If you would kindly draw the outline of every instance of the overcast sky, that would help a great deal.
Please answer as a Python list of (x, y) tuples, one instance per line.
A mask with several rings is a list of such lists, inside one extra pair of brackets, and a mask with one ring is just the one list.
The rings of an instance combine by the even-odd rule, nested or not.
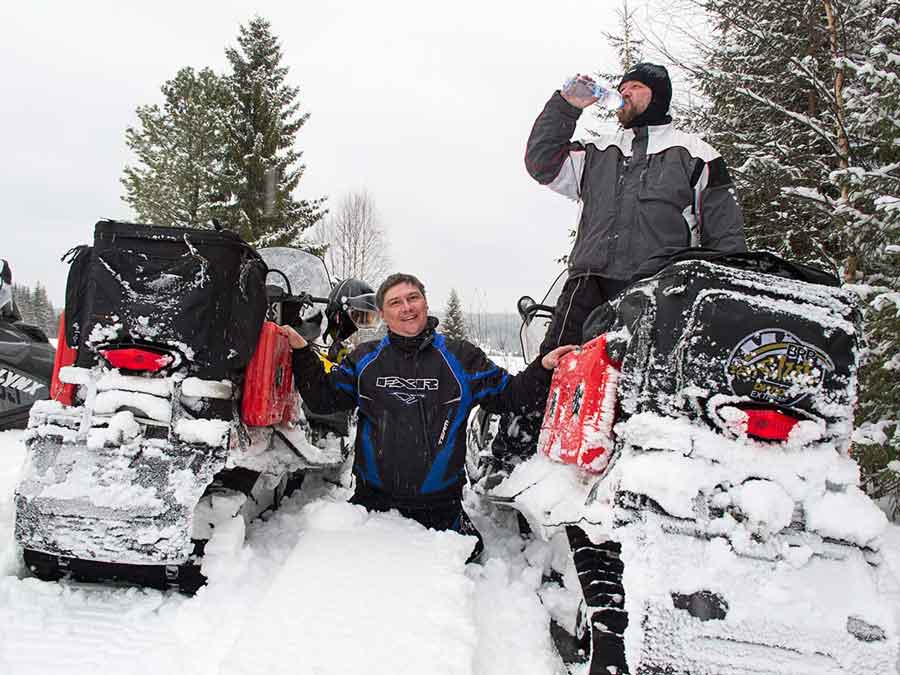
[(226, 72), (225, 46), (235, 45), (239, 26), (257, 13), (269, 19), (281, 44), (291, 83), (300, 87), (301, 108), (312, 115), (296, 139), (307, 169), (298, 189), (299, 198), (329, 197), (335, 202), (349, 190), (365, 188), (373, 197), (389, 236), (394, 269), (419, 274), (428, 288), (432, 309), (443, 309), (451, 286), (458, 290), (466, 310), (512, 311), (520, 294), (540, 295), (559, 270), (553, 260), (569, 250), (567, 232), (576, 218), (577, 206), (536, 183), (526, 174), (522, 159), (527, 135), (544, 102), (569, 74), (615, 68), (615, 56), (600, 33), (616, 28), (615, 0), (461, 1), (454, 2), (323, 0), (312, 2), (83, 2), (5, 2), (0, 10), (0, 59), (3, 87), (0, 126), (4, 155), (0, 185), (3, 207), (0, 257), (9, 259), (16, 281), (30, 285), (42, 280), (56, 304), (63, 302), (66, 266), (58, 260), (69, 247), (91, 241), (94, 222), (101, 218), (133, 219), (118, 179), (130, 157), (124, 142), (125, 127), (136, 123), (135, 107), (161, 101), (160, 85), (185, 66)]

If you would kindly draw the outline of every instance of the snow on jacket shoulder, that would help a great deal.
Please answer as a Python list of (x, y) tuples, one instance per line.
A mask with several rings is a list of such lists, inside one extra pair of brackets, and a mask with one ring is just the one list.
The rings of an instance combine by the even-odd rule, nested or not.
[(544, 369), (538, 360), (514, 376), (490, 361), (482, 351), (467, 341), (449, 339), (436, 332), (417, 349), (410, 351), (393, 344), (390, 337), (361, 345), (327, 375), (316, 355), (310, 349), (296, 350), (293, 356), (294, 375), (300, 395), (313, 412), (325, 413), (340, 409), (359, 408), (355, 445), (354, 471), (358, 480), (370, 487), (398, 497), (459, 494), (464, 482), (466, 424), (470, 411), (478, 404), (494, 412), (519, 411), (539, 406), (546, 396), (552, 374)]
[(570, 276), (591, 274), (627, 281), (642, 262), (667, 250), (700, 245), (722, 251), (746, 251), (741, 210), (725, 163), (719, 153), (698, 137), (675, 129), (671, 124), (624, 129), (583, 142), (571, 142), (581, 111), (555, 92), (535, 122), (526, 148), (526, 168), (535, 180), (580, 203), (577, 234), (569, 260)]

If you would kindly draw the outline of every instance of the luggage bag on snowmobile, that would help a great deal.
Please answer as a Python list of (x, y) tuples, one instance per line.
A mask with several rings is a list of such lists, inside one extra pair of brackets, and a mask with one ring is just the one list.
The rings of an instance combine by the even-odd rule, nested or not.
[(651, 278), (634, 284), (621, 296), (616, 306), (617, 323), (611, 329), (624, 328), (631, 334), (623, 360), (619, 393), (623, 414), (634, 415), (644, 412), (703, 420), (730, 436), (748, 434), (762, 439), (784, 441), (799, 422), (819, 441), (829, 439), (846, 450), (851, 429), (861, 318), (852, 292), (839, 287), (835, 278), (762, 252), (724, 256), (712, 260), (688, 258), (674, 263)]
[(76, 365), (87, 368), (99, 362), (98, 345), (146, 344), (164, 348), (188, 362), (188, 371), (200, 377), (215, 378), (245, 367), (252, 356), (266, 310), (265, 287), (266, 267), (258, 253), (232, 232), (102, 221), (96, 223), (93, 247), (74, 248), (66, 295), (67, 343), (78, 350)]
[(594, 471), (603, 470), (613, 446), (609, 433), (597, 435), (597, 429), (611, 430), (619, 406), (623, 416), (645, 413), (703, 421), (729, 437), (748, 435), (762, 440), (785, 441), (801, 421), (810, 441), (831, 439), (846, 448), (852, 426), (853, 376), (856, 368), (859, 314), (852, 294), (837, 287), (837, 280), (818, 271), (765, 254), (718, 255), (712, 260), (686, 255), (651, 278), (633, 284), (609, 307), (601, 308), (585, 322), (588, 336), (600, 333), (554, 374), (539, 444), (541, 451)]

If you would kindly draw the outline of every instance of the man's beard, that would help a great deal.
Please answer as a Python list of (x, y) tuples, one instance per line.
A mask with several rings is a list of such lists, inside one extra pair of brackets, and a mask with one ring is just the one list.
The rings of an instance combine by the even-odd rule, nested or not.
[(622, 108), (617, 112), (617, 116), (620, 123), (624, 128), (628, 128), (628, 125), (640, 114), (636, 109), (633, 104), (626, 104), (626, 106)]

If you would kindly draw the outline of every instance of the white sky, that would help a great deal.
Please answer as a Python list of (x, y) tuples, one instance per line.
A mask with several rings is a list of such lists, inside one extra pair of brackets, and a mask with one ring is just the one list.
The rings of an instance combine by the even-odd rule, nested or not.
[(5, 2), (0, 10), (0, 59), (3, 87), (0, 123), (4, 161), (0, 170), (0, 196), (3, 206), (0, 256), (10, 260), (15, 280), (29, 285), (42, 280), (55, 303), (62, 303), (67, 267), (58, 259), (69, 247), (91, 240), (93, 224), (102, 217), (132, 219), (119, 180), (129, 155), (123, 139), (126, 126), (136, 124), (135, 107), (161, 101), (160, 86), (184, 65), (225, 71), (224, 47), (235, 44), (239, 25), (258, 13), (270, 20), (281, 42), (290, 82), (300, 87), (301, 107), (312, 115), (296, 139), (308, 168), (297, 194), (308, 199), (327, 194), (335, 202), (350, 189), (368, 189), (388, 230), (394, 269), (419, 274), (428, 288), (432, 309), (443, 309), (450, 287), (457, 287), (466, 310), (512, 311), (520, 294), (541, 295), (557, 272), (553, 259), (568, 251), (567, 232), (576, 217), (576, 205), (538, 185), (526, 174), (522, 160), (527, 135), (544, 102), (569, 74), (615, 68), (615, 59), (601, 32), (615, 29), (617, 0), (458, 2), (323, 0), (312, 2), (176, 2), (128, 3), (85, 0), (81, 2)]

